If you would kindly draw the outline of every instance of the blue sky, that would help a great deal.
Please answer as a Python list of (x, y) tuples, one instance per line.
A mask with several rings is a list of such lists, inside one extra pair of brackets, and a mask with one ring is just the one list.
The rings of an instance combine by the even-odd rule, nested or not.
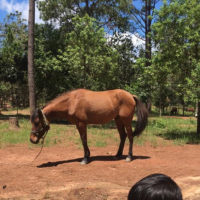
[[(29, 1), (27, 0), (0, 0), (0, 21), (1, 23), (6, 16), (6, 15), (12, 12), (12, 13), (16, 11), (17, 9), (20, 12), (22, 12), (22, 18), (24, 18), (28, 20), (28, 10), (29, 4), (28, 6)], [(39, 19), (39, 12), (37, 8), (36, 9), (36, 14), (35, 19), (36, 23), (40, 23), (43, 21)], [(137, 1), (134, 1), (135, 6), (140, 6), (140, 0), (135, 0)], [(157, 9), (159, 9), (159, 8), (162, 3), (162, 1), (159, 1), (161, 2), (157, 4)]]
[[(22, 18), (27, 20), (28, 22), (28, 16), (29, 4), (29, 0), (0, 0), (0, 22), (2, 22), (4, 18), (5, 18), (7, 14), (14, 13), (17, 9), (17, 11), (22, 12)], [(132, 38), (133, 42), (135, 45), (139, 45), (144, 44), (144, 41), (139, 39), (133, 34), (132, 33)], [(38, 23), (42, 23), (42, 21), (39, 17), (39, 12), (36, 6), (35, 15), (35, 22)], [(141, 0), (134, 0), (133, 2), (136, 7), (139, 7), (141, 4)], [(161, 4), (162, 6), (162, 1), (161, 1), (157, 4), (157, 8), (158, 10)]]
[[(28, 17), (29, 3), (28, 5), (29, 1), (27, 0), (0, 0), (0, 22), (2, 22), (4, 18), (5, 18), (7, 14), (14, 13), (17, 9), (17, 11), (22, 12), (22, 18), (26, 19), (28, 22)], [(37, 8), (36, 7), (35, 19), (36, 23), (40, 23), (43, 21), (39, 19), (39, 12)]]

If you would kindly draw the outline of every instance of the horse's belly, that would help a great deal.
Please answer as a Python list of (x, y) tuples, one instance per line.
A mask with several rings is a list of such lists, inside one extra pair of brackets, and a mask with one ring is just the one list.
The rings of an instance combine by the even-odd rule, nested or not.
[(108, 114), (102, 114), (88, 115), (87, 119), (87, 123), (90, 124), (105, 124), (109, 122), (114, 119), (117, 115), (117, 113), (115, 112)]
[(79, 121), (84, 121), (88, 124), (104, 124), (109, 122), (115, 118), (118, 115), (119, 111), (119, 105), (116, 101), (114, 98), (114, 100), (110, 100), (110, 98), (102, 98), (94, 96), (93, 97), (92, 101), (91, 99), (89, 100), (85, 98), (80, 100), (77, 105), (76, 107), (75, 116), (81, 120)]

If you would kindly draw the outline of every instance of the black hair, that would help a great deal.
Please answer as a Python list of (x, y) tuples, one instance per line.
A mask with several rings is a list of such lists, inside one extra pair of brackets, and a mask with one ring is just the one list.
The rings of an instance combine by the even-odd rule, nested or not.
[(152, 174), (142, 179), (133, 186), (129, 192), (128, 196), (128, 200), (182, 200), (182, 194), (180, 189), (178, 185), (169, 177), (163, 174)]

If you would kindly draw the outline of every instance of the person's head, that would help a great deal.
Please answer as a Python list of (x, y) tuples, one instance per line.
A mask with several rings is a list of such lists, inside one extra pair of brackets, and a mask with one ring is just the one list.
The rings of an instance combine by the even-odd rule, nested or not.
[(133, 186), (129, 192), (128, 196), (128, 200), (182, 200), (182, 194), (180, 189), (178, 185), (169, 177), (163, 174), (152, 174), (142, 179)]

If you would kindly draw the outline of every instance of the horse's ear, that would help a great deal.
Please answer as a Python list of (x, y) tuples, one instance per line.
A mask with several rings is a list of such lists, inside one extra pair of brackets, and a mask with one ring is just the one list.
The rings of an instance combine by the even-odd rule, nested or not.
[(42, 118), (42, 113), (41, 109), (37, 108), (37, 112), (39, 116), (39, 118)]
[(40, 116), (39, 111), (39, 110), (40, 109), (36, 108), (31, 117), (31, 119), (32, 123), (35, 119), (36, 118), (39, 116)]
[(42, 111), (38, 108), (36, 108), (36, 111), (40, 119), (41, 117), (42, 119)]

